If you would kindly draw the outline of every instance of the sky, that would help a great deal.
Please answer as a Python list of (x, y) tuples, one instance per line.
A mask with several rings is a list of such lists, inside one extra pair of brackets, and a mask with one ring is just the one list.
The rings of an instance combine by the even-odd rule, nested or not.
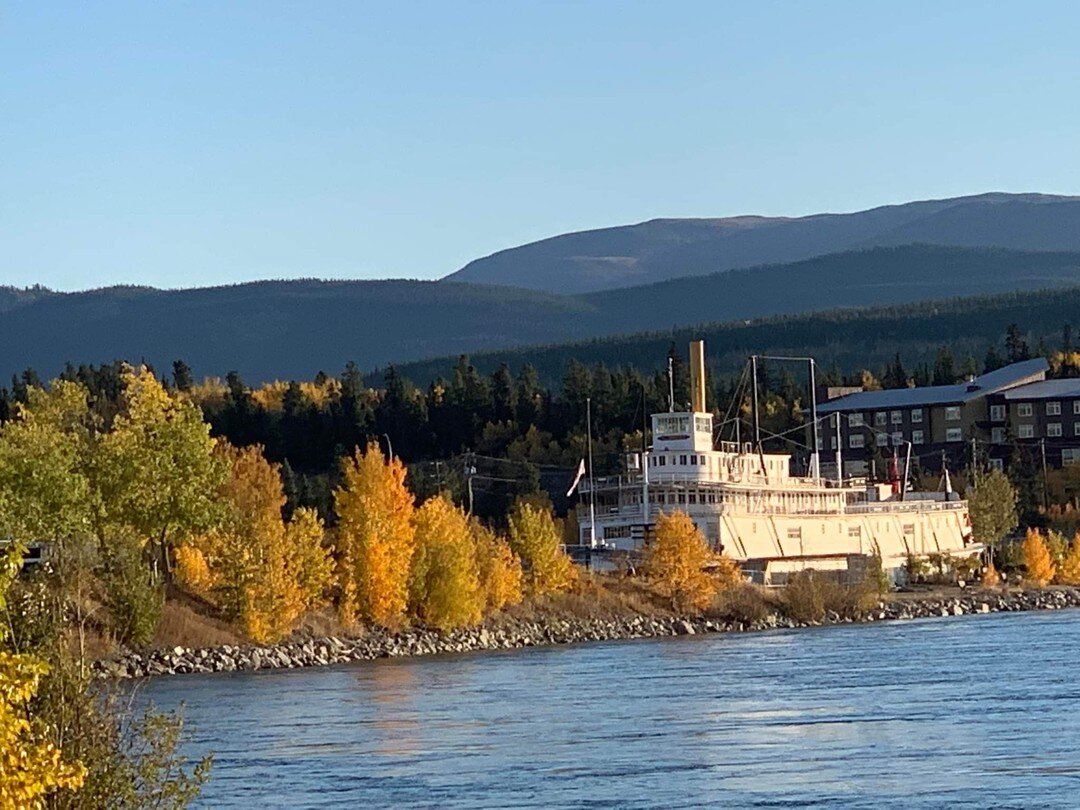
[(584, 2), (54, 3), (38, 0), (0, 4), (0, 284), (74, 290), (117, 284), (193, 287), (267, 278), (439, 278), (491, 252), (561, 233), (666, 217), (805, 214), (996, 190), (1080, 194), (1080, 4), (1024, 2)]

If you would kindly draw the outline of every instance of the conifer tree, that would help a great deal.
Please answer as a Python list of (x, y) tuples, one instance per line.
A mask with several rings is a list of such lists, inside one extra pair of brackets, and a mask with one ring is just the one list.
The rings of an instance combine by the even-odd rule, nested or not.
[(510, 537), (510, 547), (521, 560), (529, 592), (539, 594), (568, 589), (577, 580), (577, 572), (572, 561), (562, 548), (560, 532), (549, 510), (542, 509), (520, 500), (513, 508), (509, 517)]
[(397, 457), (386, 460), (376, 442), (342, 462), (343, 484), (334, 491), (335, 510), (338, 520), (336, 539), (339, 563), (339, 583), (342, 591), (340, 613), (346, 624), (360, 619), (384, 626), (396, 626), (404, 620), (407, 605), (409, 570), (415, 547), (415, 538), (412, 520), (414, 512), (413, 496), (405, 486), (406, 468)]

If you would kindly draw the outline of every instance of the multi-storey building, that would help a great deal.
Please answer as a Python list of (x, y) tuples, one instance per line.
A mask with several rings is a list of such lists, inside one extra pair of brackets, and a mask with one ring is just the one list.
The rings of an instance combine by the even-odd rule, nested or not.
[(991, 447), (991, 463), (1000, 464), (1006, 453), (1005, 435), (994, 430), (1006, 425), (1005, 420), (995, 421), (994, 416), (1002, 416), (1007, 398), (1020, 389), (1055, 383), (1044, 379), (1049, 366), (1044, 358), (1039, 358), (1012, 364), (959, 384), (856, 392), (818, 404), (818, 415), (825, 418), (819, 431), (819, 447), (823, 460), (823, 470), (835, 470), (835, 458), (842, 458), (845, 476), (867, 473), (877, 450), (880, 455), (891, 456), (895, 450), (905, 453), (909, 447), (924, 469), (939, 470), (943, 462), (955, 467), (963, 463), (971, 441), (989, 446), (994, 438), (1000, 439), (1000, 447)]
[(999, 465), (1003, 463), (1011, 449), (1017, 446), (1037, 445), (1050, 466), (1066, 465), (1080, 462), (1080, 379), (1055, 379), (1036, 382), (1003, 391), (988, 398), (990, 456), (992, 463)]

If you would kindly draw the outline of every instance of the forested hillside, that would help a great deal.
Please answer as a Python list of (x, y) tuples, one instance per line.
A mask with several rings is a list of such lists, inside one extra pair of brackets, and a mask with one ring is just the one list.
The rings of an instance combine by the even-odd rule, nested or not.
[(0, 289), (0, 375), (5, 377), (31, 366), (47, 377), (57, 374), (66, 364), (98, 363), (121, 359), (165, 367), (183, 357), (198, 375), (222, 375), (233, 369), (250, 382), (310, 377), (320, 370), (332, 372), (350, 360), (367, 369), (426, 358), (480, 352), (764, 316), (1080, 284), (1080, 253), (1042, 253), (910, 245), (837, 254), (786, 265), (773, 265), (575, 297), (502, 287), (413, 281), (264, 282), (226, 287), (175, 291), (122, 287), (79, 293)]
[[(663, 368), (670, 345), (683, 346), (691, 339), (706, 339), (710, 366), (722, 375), (737, 370), (751, 353), (814, 355), (823, 367), (834, 367), (845, 373), (861, 368), (882, 368), (899, 352), (908, 364), (931, 363), (940, 346), (947, 346), (958, 359), (972, 358), (980, 369), (990, 346), (997, 346), (1008, 324), (1018, 324), (1031, 347), (1038, 347), (1040, 339), (1057, 346), (1066, 326), (1080, 323), (1080, 288), (971, 297), (896, 306), (819, 312), (813, 314), (711, 324), (573, 343), (532, 347), (472, 355), (471, 361), (481, 373), (490, 373), (505, 364), (514, 369), (530, 363), (544, 384), (559, 380), (572, 360), (588, 365), (600, 363), (613, 367), (627, 365), (647, 373)], [(396, 372), (420, 384), (441, 376), (448, 376), (458, 359), (450, 357), (399, 365)], [(380, 378), (379, 371), (368, 378), (374, 383)]]
[(791, 262), (831, 253), (876, 246), (921, 243), (973, 247), (996, 247), (1027, 250), (1080, 250), (1080, 198), (1045, 195), (990, 193), (975, 196), (907, 203), (842, 214), (820, 214), (796, 218), (745, 216), (716, 219), (658, 219), (637, 224), (561, 235), (498, 252), (473, 261), (450, 276), (448, 280), (507, 285), (564, 293), (599, 291), (750, 266)]

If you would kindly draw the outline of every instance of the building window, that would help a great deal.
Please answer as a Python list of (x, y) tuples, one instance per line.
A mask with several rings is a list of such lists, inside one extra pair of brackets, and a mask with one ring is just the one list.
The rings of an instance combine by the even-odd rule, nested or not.
[(1030, 424), (1022, 424), (1018, 426), (1018, 437), (1022, 439), (1029, 439), (1034, 437), (1034, 426)]
[(1045, 402), (1045, 413), (1049, 416), (1057, 416), (1061, 414), (1061, 403), (1057, 401)]
[(1058, 422), (1046, 424), (1046, 433), (1047, 437), (1062, 437), (1062, 425)]
[(680, 455), (679, 460), (679, 464), (685, 466), (687, 462), (687, 458), (686, 455)]
[[(849, 427), (862, 427), (864, 423), (863, 419), (863, 415), (860, 411), (859, 413), (854, 413), (848, 414), (847, 419)], [(1078, 401), (1076, 405), (1080, 405), (1080, 401)], [(1080, 413), (1080, 411), (1076, 412)]]
[(1005, 405), (990, 405), (990, 417), (991, 421), (1000, 422), (1005, 421)]
[(999, 458), (990, 458), (989, 462), (991, 470), (1004, 471), (1004, 463), (1003, 459)]
[(914, 430), (912, 433), (912, 443), (918, 445), (924, 444), (925, 440), (924, 433), (922, 430)]
[(787, 528), (787, 540), (802, 540), (802, 533), (801, 528)]
[(885, 433), (876, 433), (876, 443), (878, 447), (884, 447), (888, 446), (889, 436)]
[(922, 423), (923, 419), (923, 410), (920, 408), (916, 409), (912, 409), (910, 417), (912, 423)]
[(1033, 414), (1033, 407), (1031, 403), (1019, 403), (1017, 406), (1017, 415), (1020, 417), (1031, 417)]
[(962, 432), (962, 428), (947, 428), (945, 438), (947, 442), (958, 442), (963, 440)]
[(903, 444), (904, 440), (903, 433), (901, 432), (893, 432), (891, 435), (891, 439), (894, 446), (899, 446)]
[(1080, 459), (1080, 449), (1076, 448), (1066, 448), (1062, 450), (1062, 465), (1069, 465), (1077, 463)]
[(961, 408), (958, 406), (949, 406), (945, 408), (945, 421), (959, 421), (961, 418)]
[(1080, 415), (1080, 400), (1075, 400), (1073, 403), (1073, 411), (1074, 415)]
[(1001, 444), (1005, 442), (1006, 438), (1006, 432), (1004, 427), (993, 427), (991, 430), (991, 442), (995, 444)]
[(859, 449), (865, 447), (865, 440), (864, 435), (859, 434), (849, 436), (849, 447), (853, 449)]
[(874, 422), (875, 426), (883, 426), (886, 424), (887, 414), (884, 412), (878, 412), (874, 414)]
[(1074, 435), (1076, 436), (1080, 436), (1080, 422), (1076, 422), (1075, 424), (1074, 422)]
[(896, 425), (902, 424), (903, 420), (903, 416), (902, 411), (892, 411), (890, 415), (890, 420), (891, 424)]

